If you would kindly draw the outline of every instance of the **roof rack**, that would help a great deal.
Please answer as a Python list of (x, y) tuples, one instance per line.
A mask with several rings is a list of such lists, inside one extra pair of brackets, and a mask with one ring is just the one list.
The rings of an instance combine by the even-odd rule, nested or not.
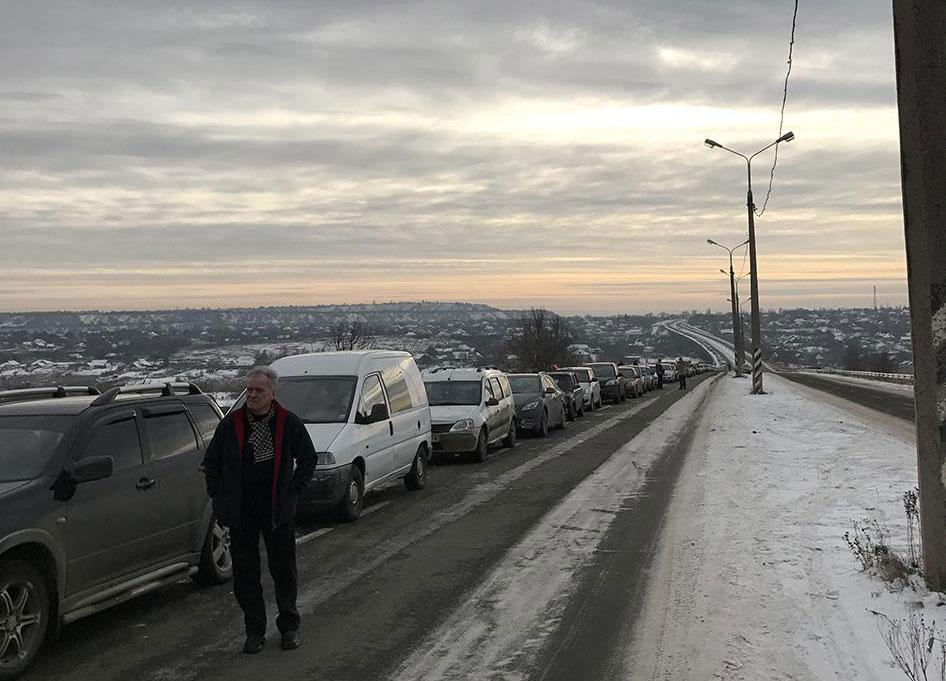
[(41, 387), (16, 389), (0, 391), (0, 403), (25, 401), (85, 395), (101, 395), (101, 391), (91, 386), (47, 386)]
[(198, 395), (204, 393), (196, 384), (189, 382), (159, 382), (143, 384), (132, 384), (124, 386), (116, 386), (103, 393), (92, 402), (91, 406), (101, 406), (109, 404), (115, 401), (120, 394), (142, 394), (155, 392), (164, 398), (178, 394)]

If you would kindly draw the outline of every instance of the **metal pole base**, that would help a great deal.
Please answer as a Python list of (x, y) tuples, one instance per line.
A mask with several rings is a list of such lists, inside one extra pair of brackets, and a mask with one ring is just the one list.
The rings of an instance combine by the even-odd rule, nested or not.
[(762, 353), (760, 348), (754, 348), (753, 351), (752, 374), (752, 394), (765, 394), (763, 389), (762, 366)]

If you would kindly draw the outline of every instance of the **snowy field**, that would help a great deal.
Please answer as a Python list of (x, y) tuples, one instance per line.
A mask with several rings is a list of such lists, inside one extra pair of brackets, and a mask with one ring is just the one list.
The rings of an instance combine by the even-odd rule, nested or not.
[[(627, 657), (626, 679), (787, 679), (821, 681), (828, 679), (892, 680), (909, 678), (895, 667), (881, 636), (876, 610), (897, 621), (922, 610), (928, 623), (938, 619), (941, 634), (946, 620), (940, 595), (927, 593), (917, 581), (896, 588), (862, 572), (842, 537), (856, 519), (872, 518), (891, 531), (891, 547), (906, 553), (906, 518), (900, 495), (916, 486), (915, 446), (910, 424), (842, 400), (822, 400), (822, 394), (769, 374), (766, 379), (767, 396), (748, 396), (748, 381), (728, 378), (720, 381), (675, 491), (645, 608)], [(929, 679), (940, 679), (933, 662)]]

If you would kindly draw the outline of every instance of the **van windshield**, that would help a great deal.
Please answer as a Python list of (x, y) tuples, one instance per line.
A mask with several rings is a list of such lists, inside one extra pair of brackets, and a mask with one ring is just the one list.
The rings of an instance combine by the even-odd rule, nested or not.
[(74, 416), (63, 416), (37, 415), (0, 417), (0, 482), (34, 479), (40, 475), (64, 435), (74, 422)]
[(276, 399), (283, 406), (297, 415), (305, 423), (342, 423), (347, 422), (353, 400), (357, 378), (353, 376), (313, 376), (285, 378), (279, 380)]
[(425, 383), (429, 406), (446, 406), (479, 405), (482, 396), (480, 381), (434, 381)]

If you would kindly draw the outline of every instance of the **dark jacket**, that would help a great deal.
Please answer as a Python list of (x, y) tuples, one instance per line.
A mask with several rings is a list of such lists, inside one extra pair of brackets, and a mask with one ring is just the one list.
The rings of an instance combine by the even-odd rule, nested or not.
[[(207, 491), (212, 500), (217, 520), (224, 526), (232, 527), (240, 525), (242, 516), (242, 461), (248, 432), (245, 406), (229, 413), (218, 425), (204, 457), (204, 467)], [(299, 493), (307, 486), (316, 465), (316, 455), (314, 447), (302, 421), (275, 401), (274, 471), (272, 505), (272, 524), (274, 528), (294, 519)]]

